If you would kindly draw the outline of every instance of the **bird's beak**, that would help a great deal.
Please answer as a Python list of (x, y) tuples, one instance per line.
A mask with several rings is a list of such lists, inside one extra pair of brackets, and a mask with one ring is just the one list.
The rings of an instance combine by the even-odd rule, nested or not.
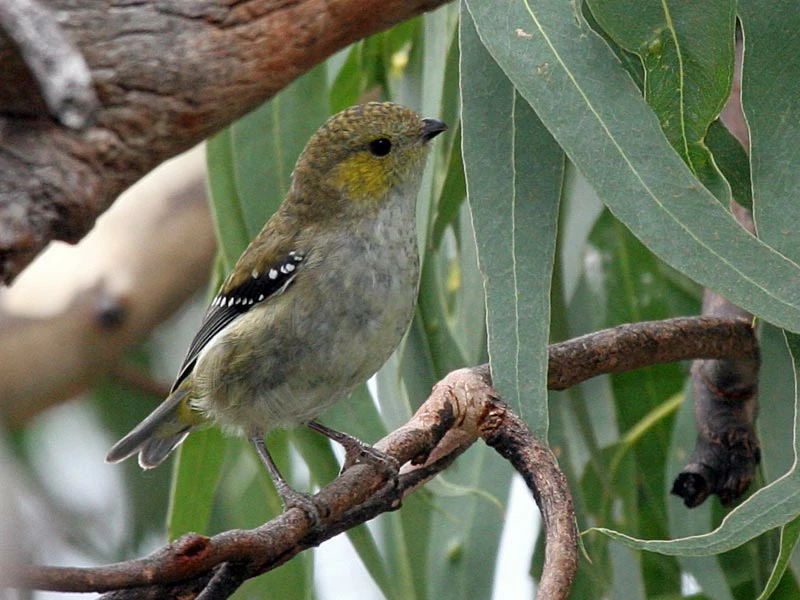
[(432, 118), (424, 118), (422, 121), (422, 125), (420, 137), (425, 142), (429, 141), (447, 129), (447, 125), (442, 121)]

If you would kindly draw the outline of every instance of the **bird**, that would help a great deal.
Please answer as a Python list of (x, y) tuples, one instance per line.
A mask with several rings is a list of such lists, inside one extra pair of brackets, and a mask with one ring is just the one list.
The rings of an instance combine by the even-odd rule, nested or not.
[(227, 433), (248, 437), (271, 477), (285, 506), (307, 506), (303, 494), (294, 491), (282, 477), (263, 442), (268, 430), (305, 425), (344, 446), (348, 463), (361, 458), (385, 463), (386, 456), (356, 438), (323, 425), (314, 419), (374, 374), (397, 348), (413, 318), (419, 281), (419, 262), (416, 231), (416, 202), (431, 140), (448, 128), (436, 118), (423, 118), (405, 106), (390, 102), (371, 102), (347, 108), (330, 117), (310, 138), (293, 169), (289, 189), (280, 206), (246, 248), (209, 305), (166, 400), (110, 449), (105, 460), (113, 464), (138, 453), (138, 464), (146, 470), (157, 466), (195, 429), (213, 421)]

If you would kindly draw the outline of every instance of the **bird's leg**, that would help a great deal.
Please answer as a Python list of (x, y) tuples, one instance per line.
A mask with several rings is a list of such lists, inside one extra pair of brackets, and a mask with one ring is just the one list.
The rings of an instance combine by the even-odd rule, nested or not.
[(259, 457), (266, 468), (280, 498), (285, 511), (291, 508), (298, 508), (306, 512), (315, 527), (321, 520), (321, 512), (321, 508), (320, 504), (314, 496), (296, 491), (288, 484), (279, 471), (266, 446), (262, 435), (254, 435), (248, 438), (255, 448)]
[(345, 450), (345, 460), (342, 468), (342, 472), (358, 462), (364, 462), (369, 463), (386, 472), (390, 478), (397, 478), (400, 465), (395, 458), (348, 434), (334, 430), (316, 421), (312, 420), (306, 423), (308, 427), (342, 446)]

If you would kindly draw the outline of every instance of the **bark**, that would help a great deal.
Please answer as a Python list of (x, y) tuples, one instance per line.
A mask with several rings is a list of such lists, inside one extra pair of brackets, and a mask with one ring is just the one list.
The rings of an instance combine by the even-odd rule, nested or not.
[[(89, 69), (98, 106), (91, 125), (80, 130), (68, 129), (52, 119), (29, 66), (24, 61), (25, 43), (0, 34), (0, 198), (0, 281), (8, 283), (53, 239), (75, 243), (91, 229), (95, 220), (122, 191), (166, 159), (186, 150), (259, 105), (305, 71), (348, 44), (441, 4), (444, 0), (252, 0), (238, 3), (228, 0), (163, 0), (152, 2), (93, 0), (52, 0), (54, 29), (62, 32), (66, 40), (78, 48)], [(0, 14), (0, 24), (8, 27), (20, 24), (6, 15), (5, 24)]]

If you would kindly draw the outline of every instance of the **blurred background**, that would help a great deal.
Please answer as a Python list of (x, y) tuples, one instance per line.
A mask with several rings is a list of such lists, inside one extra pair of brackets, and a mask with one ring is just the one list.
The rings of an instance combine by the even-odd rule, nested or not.
[[(506, 76), (550, 77), (548, 62), (501, 68), (486, 20), (480, 40), (466, 7), (493, 7), (477, 1), (446, 6), (359, 42), (314, 68), (257, 110), (185, 155), (168, 162), (121, 197), (76, 248), (54, 243), (0, 298), (0, 553), (29, 562), (90, 566), (140, 556), (187, 531), (206, 533), (257, 526), (279, 512), (279, 500), (248, 444), (211, 428), (193, 433), (165, 466), (143, 473), (134, 461), (109, 466), (102, 461), (110, 445), (148, 414), (166, 394), (209, 299), (234, 261), (284, 196), (296, 156), (312, 133), (331, 113), (363, 100), (392, 99), (450, 124), (435, 143), (418, 202), (419, 243), (424, 261), (417, 314), (405, 342), (374, 379), (323, 415), (323, 422), (371, 442), (405, 422), (439, 379), (455, 368), (485, 363), (491, 348), (496, 375), (516, 371), (518, 385), (506, 397), (539, 435), (547, 436), (573, 491), (583, 547), (572, 598), (753, 600), (763, 589), (780, 554), (788, 570), (775, 576), (774, 598), (798, 598), (796, 538), (782, 538), (774, 523), (752, 523), (755, 539), (717, 556), (669, 556), (632, 550), (591, 529), (604, 526), (635, 537), (662, 539), (703, 534), (720, 524), (728, 511), (714, 498), (691, 512), (668, 491), (691, 450), (695, 435), (686, 364), (668, 364), (596, 378), (564, 392), (543, 391), (544, 344), (624, 323), (699, 313), (702, 288), (669, 264), (682, 264), (713, 242), (699, 236), (693, 246), (652, 253), (603, 203), (631, 208), (641, 222), (662, 223), (663, 212), (623, 185), (601, 201), (594, 189), (615, 181), (614, 156), (588, 126), (589, 117), (564, 105), (560, 140), (577, 131), (569, 158)], [(351, 531), (242, 586), (235, 598), (530, 598), (542, 559), (538, 513), (527, 490), (494, 452), (478, 442), (442, 475), (405, 500), (403, 508)], [(626, 87), (603, 99), (629, 137), (613, 138), (627, 150), (653, 129), (666, 154), (631, 158), (659, 164), (654, 177), (668, 183), (688, 175), (675, 111), (697, 117), (697, 139), (690, 140), (709, 169), (691, 183), (696, 194), (714, 188), (723, 214), (731, 198), (751, 206), (749, 157), (716, 117), (732, 89), (735, 9), (715, 3), (682, 3), (683, 11), (659, 13), (668, 2), (563, 3), (603, 37), (589, 58), (626, 74)], [(762, 459), (755, 487), (777, 481), (794, 466), (794, 373), (782, 330), (765, 323), (761, 328), (762, 358)], [(314, 490), (335, 477), (343, 456), (323, 438), (302, 428), (271, 433), (267, 442), (282, 471), (297, 489)], [(677, 63), (698, 70), (697, 78), (654, 90), (646, 85), (677, 71)], [(621, 102), (630, 96), (641, 104), (641, 91), (661, 120), (643, 123)], [(626, 18), (655, 6), (663, 28), (638, 28)], [(578, 82), (606, 81), (591, 59), (572, 73)], [(590, 184), (572, 163), (584, 147), (594, 176)], [(488, 335), (485, 291), (513, 298), (511, 309), (494, 295)], [(753, 44), (778, 34), (756, 23), (751, 30)], [(506, 143), (503, 155), (475, 147), (475, 140)], [(708, 150), (705, 136), (712, 124), (724, 143)], [(777, 92), (752, 80), (753, 89), (773, 98)], [(535, 33), (519, 27), (514, 39), (531, 40)], [(35, 593), (20, 598), (92, 597)], [(776, 156), (797, 146), (773, 143)], [(741, 285), (724, 271), (719, 284)], [(564, 36), (577, 30), (570, 12)], [(788, 160), (781, 182), (797, 170)], [(747, 128), (739, 111), (738, 134)]]

